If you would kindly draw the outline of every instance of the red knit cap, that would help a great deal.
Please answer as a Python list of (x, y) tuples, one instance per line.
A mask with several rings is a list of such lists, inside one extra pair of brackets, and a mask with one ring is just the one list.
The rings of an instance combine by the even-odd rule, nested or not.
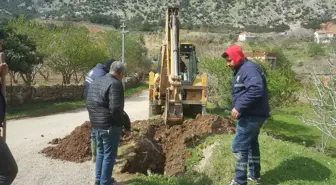
[(244, 60), (245, 56), (242, 50), (241, 46), (237, 45), (232, 45), (234, 46), (230, 46), (225, 52), (233, 61), (235, 66), (239, 66), (242, 62)]

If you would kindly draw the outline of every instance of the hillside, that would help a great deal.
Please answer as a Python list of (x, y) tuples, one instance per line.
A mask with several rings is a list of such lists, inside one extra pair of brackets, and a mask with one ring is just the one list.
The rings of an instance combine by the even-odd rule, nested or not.
[(307, 28), (315, 28), (319, 27), (320, 22), (336, 19), (336, 0), (287, 0), (283, 1), (277, 0), (210, 0), (206, 1), (200, 0), (174, 0), (168, 1), (150, 0), (132, 0), (128, 1), (124, 0), (32, 0), (8, 0), (0, 2), (0, 8), (1, 16), (6, 11), (14, 15), (21, 13), (37, 16), (41, 18), (46, 18), (72, 20), (86, 20), (96, 23), (103, 23), (112, 25), (118, 27), (121, 17), (125, 17), (130, 25), (144, 30), (150, 27), (163, 26), (163, 11), (170, 1), (169, 5), (178, 4), (182, 10), (181, 17), (184, 27), (190, 29), (204, 27), (228, 28), (227, 29), (237, 28), (259, 32), (278, 31), (280, 32), (285, 30), (296, 23), (300, 23)]

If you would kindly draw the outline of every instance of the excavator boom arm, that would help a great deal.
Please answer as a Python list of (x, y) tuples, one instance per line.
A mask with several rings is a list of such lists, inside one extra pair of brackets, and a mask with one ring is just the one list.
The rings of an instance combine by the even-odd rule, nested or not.
[(181, 78), (179, 75), (179, 61), (180, 57), (179, 48), (179, 9), (169, 7), (166, 12), (166, 36), (163, 45), (162, 62), (160, 79), (168, 78), (168, 80), (160, 80), (160, 93), (165, 94), (165, 108), (164, 115), (166, 123), (175, 122), (181, 123), (183, 120), (183, 111), (181, 91)]

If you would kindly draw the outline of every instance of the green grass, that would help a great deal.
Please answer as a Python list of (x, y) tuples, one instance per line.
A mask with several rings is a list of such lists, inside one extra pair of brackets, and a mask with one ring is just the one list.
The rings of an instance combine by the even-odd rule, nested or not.
[(144, 90), (148, 90), (148, 84), (143, 83), (136, 87), (128, 89), (126, 89), (125, 93), (125, 97), (129, 97), (135, 95), (135, 94), (140, 92)]
[[(9, 107), (7, 111), (7, 120), (16, 119), (27, 117), (31, 117), (42, 116), (69, 111), (78, 109), (86, 107), (85, 106), (85, 101), (83, 100), (75, 100), (77, 101), (73, 101), (51, 102), (43, 102), (31, 104), (27, 104), (17, 107)], [(145, 84), (142, 84), (138, 86), (133, 88), (127, 89), (125, 92), (125, 97), (129, 97), (137, 93), (147, 89), (149, 87)]]
[(200, 162), (203, 158), (203, 149), (204, 149), (215, 142), (217, 138), (215, 137), (205, 137), (207, 138), (203, 138), (198, 141), (199, 142), (195, 144), (198, 145), (190, 148), (188, 148), (188, 153), (192, 153), (191, 158), (190, 156), (187, 160), (187, 170), (192, 170), (192, 168)]
[[(269, 136), (261, 135), (260, 138), (261, 162), (262, 166), (262, 184), (267, 185), (332, 185), (336, 184), (336, 160), (320, 153), (311, 151), (309, 148), (293, 143), (275, 139)], [(231, 146), (234, 135), (222, 135), (217, 137), (216, 135), (218, 144), (215, 149), (212, 160), (205, 172), (208, 177), (213, 181), (215, 185), (226, 184), (234, 177), (234, 168), (235, 160), (233, 155), (231, 152)]]
[(53, 102), (45, 102), (30, 104), (26, 104), (19, 107), (9, 107), (7, 113), (7, 120), (16, 119), (27, 117), (32, 117), (49, 115), (51, 114), (63, 112), (77, 109), (85, 107), (85, 101), (83, 100), (79, 100), (75, 101), (71, 101)]
[[(321, 135), (320, 131), (313, 127), (308, 126), (301, 122), (296, 116), (299, 115), (307, 114), (311, 112), (311, 108), (307, 106), (301, 105), (303, 106), (292, 107), (283, 109), (274, 113), (273, 118), (268, 121), (263, 128), (261, 132), (267, 133), (272, 136), (279, 139), (296, 143), (308, 147), (317, 148), (315, 147), (321, 143)], [(326, 154), (331, 156), (336, 157), (336, 140), (330, 139), (329, 144), (327, 148)]]
[[(272, 118), (270, 118), (264, 126), (261, 132), (269, 135), (273, 137), (281, 140), (288, 141), (308, 147), (312, 147), (316, 151), (321, 142), (321, 134), (319, 130), (314, 127), (308, 126), (301, 122), (297, 116), (311, 113), (312, 109), (307, 105), (303, 104), (295, 106), (284, 108), (279, 110), (272, 113)], [(225, 116), (230, 115), (230, 111), (219, 108), (217, 108), (210, 104), (208, 107), (208, 112), (212, 114), (217, 114)], [(336, 158), (336, 140), (330, 139), (327, 148), (325, 152), (328, 155)]]
[(212, 180), (207, 177), (206, 175), (197, 173), (195, 172), (189, 172), (184, 175), (185, 176), (175, 177), (170, 177), (159, 175), (140, 176), (140, 177), (133, 179), (127, 182), (127, 185), (208, 185), (213, 184)]

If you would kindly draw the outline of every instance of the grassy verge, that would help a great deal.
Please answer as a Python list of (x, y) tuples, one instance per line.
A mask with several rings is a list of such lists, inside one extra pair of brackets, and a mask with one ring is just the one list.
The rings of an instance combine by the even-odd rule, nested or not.
[(7, 120), (16, 119), (27, 117), (34, 117), (48, 115), (56, 113), (64, 112), (81, 108), (85, 107), (85, 101), (83, 100), (79, 100), (75, 101), (71, 101), (53, 102), (45, 102), (30, 104), (26, 104), (19, 107), (9, 107), (7, 111)]
[[(85, 101), (83, 100), (75, 100), (77, 101), (73, 101), (51, 102), (45, 102), (30, 104), (26, 104), (19, 107), (9, 107), (7, 111), (7, 120), (13, 119), (17, 119), (27, 117), (32, 117), (48, 115), (56, 113), (64, 112), (82, 108), (86, 107), (85, 106)], [(147, 89), (149, 85), (143, 84), (133, 88), (127, 89), (125, 92), (125, 97), (129, 97), (135, 94)]]
[[(310, 107), (306, 106), (298, 106), (296, 107), (286, 108), (277, 112), (273, 115), (273, 119), (270, 119), (266, 124), (262, 130), (262, 132), (266, 133), (278, 139), (295, 143), (308, 147), (312, 147), (315, 151), (321, 142), (321, 134), (319, 130), (313, 127), (308, 126), (302, 123), (296, 116), (311, 112)], [(329, 144), (327, 148), (326, 154), (331, 156), (336, 157), (336, 140), (330, 139)]]
[[(299, 115), (303, 115), (311, 112), (311, 107), (304, 105), (297, 106), (291, 107), (281, 109), (273, 113), (271, 119), (269, 119), (262, 129), (261, 132), (271, 136), (278, 139), (291, 142), (302, 145), (307, 147), (311, 147), (313, 150), (317, 150), (321, 142), (321, 134), (319, 130), (313, 127), (306, 125), (300, 121), (297, 117)], [(326, 154), (333, 157), (336, 157), (336, 140), (330, 139), (326, 150)], [(215, 108), (211, 103), (208, 107), (208, 112), (212, 114), (227, 115), (231, 114), (226, 110), (219, 108)]]
[(159, 175), (140, 176), (139, 178), (136, 178), (127, 182), (128, 185), (208, 185), (213, 184), (212, 180), (207, 177), (206, 175), (197, 173), (195, 172), (189, 172), (184, 175), (185, 176), (175, 177), (170, 177)]
[[(260, 143), (262, 171), (262, 184), (267, 185), (329, 185), (336, 184), (336, 160), (317, 152), (314, 152), (303, 146), (294, 143), (278, 140), (268, 136), (262, 135), (260, 137)], [(205, 172), (208, 177), (213, 181), (215, 185), (226, 184), (234, 177), (234, 171), (235, 159), (231, 152), (231, 145), (234, 135), (222, 135), (220, 136), (216, 136), (218, 144), (214, 150), (214, 153), (210, 162)]]

